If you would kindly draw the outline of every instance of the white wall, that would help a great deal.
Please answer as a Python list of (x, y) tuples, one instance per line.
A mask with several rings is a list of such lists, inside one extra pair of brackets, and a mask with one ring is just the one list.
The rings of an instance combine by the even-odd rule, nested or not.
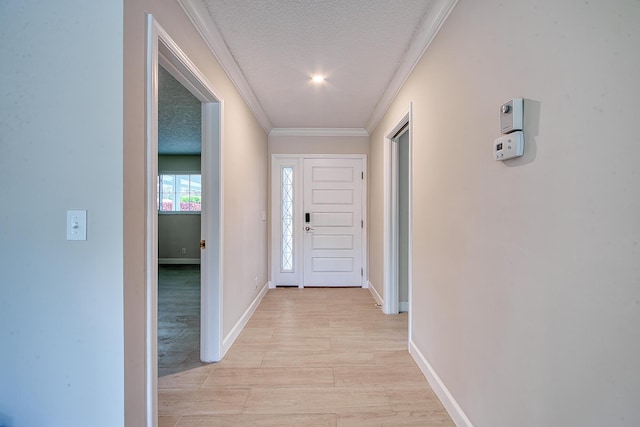
[[(475, 426), (639, 426), (640, 327), (640, 136), (636, 128), (640, 90), (639, 77), (640, 4), (636, 1), (460, 1), (371, 138), (371, 281), (381, 284), (381, 253), (372, 250), (382, 244), (381, 218), (373, 215), (381, 209), (382, 138), (413, 101), (414, 127), (413, 345), (422, 353)], [(492, 140), (498, 136), (498, 107), (511, 97), (529, 98), (525, 107), (526, 151), (523, 158), (503, 163), (491, 160)]]
[(223, 335), (227, 336), (250, 304), (258, 295), (254, 278), (258, 277), (259, 286), (267, 283), (267, 223), (262, 220), (262, 212), (267, 210), (267, 136), (229, 79), (183, 11), (175, 0), (126, 0), (124, 14), (124, 94), (124, 176), (126, 184), (124, 201), (125, 253), (124, 273), (125, 283), (125, 359), (126, 419), (127, 425), (136, 426), (143, 425), (144, 413), (144, 276), (145, 216), (144, 193), (145, 71), (145, 42), (146, 12), (152, 13), (157, 21), (167, 32), (211, 83), (224, 100), (222, 154), (224, 166), (223, 283)]
[[(17, 2), (0, 2), (0, 176), (0, 296), (0, 425), (8, 427), (65, 426), (119, 426), (124, 422), (123, 320), (122, 125), (122, 2), (91, 3), (75, 0), (48, 2), (28, 0)], [(66, 241), (66, 209), (88, 209), (88, 241)]]

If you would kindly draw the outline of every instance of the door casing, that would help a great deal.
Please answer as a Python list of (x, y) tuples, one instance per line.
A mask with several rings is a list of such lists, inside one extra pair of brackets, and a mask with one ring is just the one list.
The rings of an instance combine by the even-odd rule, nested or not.
[[(278, 283), (278, 277), (276, 273), (280, 268), (279, 260), (280, 250), (279, 240), (280, 236), (280, 210), (278, 205), (280, 201), (279, 174), (281, 166), (290, 165), (296, 167), (296, 181), (302, 184), (304, 159), (362, 159), (364, 178), (362, 182), (362, 216), (364, 223), (362, 233), (362, 276), (361, 287), (368, 288), (368, 271), (367, 232), (368, 228), (367, 203), (367, 154), (319, 154), (315, 155), (309, 154), (271, 154), (270, 179), (271, 232), (270, 259), (271, 273), (270, 288), (274, 288), (278, 285), (304, 287), (303, 278), (303, 260), (301, 259), (302, 249), (294, 257), (294, 263), (297, 275), (292, 275), (283, 283)], [(294, 203), (294, 227), (297, 231), (294, 235), (294, 245), (299, 248), (303, 247), (302, 227), (303, 203)], [(297, 200), (301, 202), (303, 195), (303, 190), (300, 184), (294, 189)]]
[(384, 205), (383, 236), (383, 269), (384, 285), (383, 310), (385, 314), (395, 314), (399, 313), (398, 264), (398, 220), (397, 216), (398, 208), (398, 162), (397, 155), (394, 151), (393, 137), (408, 123), (409, 133), (409, 141), (408, 200), (409, 215), (408, 224), (408, 244), (409, 248), (408, 271), (409, 302), (408, 300), (409, 323), (408, 338), (411, 343), (412, 331), (412, 231), (412, 204), (413, 185), (412, 180), (413, 138), (412, 103), (408, 108), (405, 112), (385, 134), (384, 143), (384, 188), (383, 201)]
[(202, 102), (202, 179), (203, 183), (202, 224), (201, 236), (207, 241), (207, 247), (201, 254), (201, 360), (211, 362), (222, 359), (222, 288), (223, 202), (223, 175), (222, 150), (223, 133), (222, 129), (224, 105), (223, 98), (155, 19), (148, 13), (147, 18), (145, 118), (146, 123), (145, 140), (146, 151), (145, 156), (145, 230), (146, 236), (145, 261), (145, 419), (147, 427), (157, 426), (157, 299), (158, 243), (157, 209), (158, 143), (158, 87), (157, 80), (159, 63), (165, 68), (197, 98)]

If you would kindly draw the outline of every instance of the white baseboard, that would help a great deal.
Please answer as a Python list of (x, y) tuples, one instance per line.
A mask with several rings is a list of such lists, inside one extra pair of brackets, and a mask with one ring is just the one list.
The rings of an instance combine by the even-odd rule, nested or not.
[(221, 354), (224, 356), (243, 329), (259, 305), (269, 288), (271, 282), (267, 282), (262, 288), (258, 294), (226, 337), (224, 337), (222, 345), (222, 350)]
[(199, 258), (160, 258), (159, 257), (158, 262), (159, 265), (164, 264), (172, 264), (176, 265), (183, 264), (199, 264), (201, 263)]
[(463, 411), (433, 368), (412, 340), (409, 344), (409, 351), (413, 358), (416, 362), (433, 390), (453, 420), (457, 427), (473, 427), (471, 422)]
[(368, 281), (367, 282), (368, 286), (367, 286), (377, 303), (378, 304), (382, 307), (383, 303), (383, 299), (382, 298), (376, 290), (374, 286)]

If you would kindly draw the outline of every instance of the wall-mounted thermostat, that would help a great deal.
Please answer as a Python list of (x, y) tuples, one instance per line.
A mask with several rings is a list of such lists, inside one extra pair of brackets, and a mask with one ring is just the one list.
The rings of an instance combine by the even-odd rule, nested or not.
[(494, 145), (494, 156), (495, 160), (505, 160), (516, 157), (522, 156), (524, 153), (524, 133), (521, 131), (518, 131), (502, 136), (495, 140)]
[(523, 130), (523, 98), (515, 98), (503, 104), (500, 108), (500, 125), (501, 133), (506, 134), (515, 131)]

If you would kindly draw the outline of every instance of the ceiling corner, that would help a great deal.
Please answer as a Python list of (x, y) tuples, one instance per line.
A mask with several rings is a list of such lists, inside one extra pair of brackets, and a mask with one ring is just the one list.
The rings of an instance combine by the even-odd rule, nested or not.
[(232, 82), (256, 118), (263, 130), (268, 134), (272, 131), (273, 127), (269, 119), (228, 48), (223, 38), (218, 30), (212, 22), (208, 11), (202, 1), (198, 0), (178, 0), (178, 2)]
[(370, 135), (375, 129), (397, 95), (400, 89), (424, 54), (458, 1), (459, 0), (435, 0), (431, 11), (427, 13), (424, 21), (416, 33), (411, 42), (394, 75), (377, 104), (365, 128)]

